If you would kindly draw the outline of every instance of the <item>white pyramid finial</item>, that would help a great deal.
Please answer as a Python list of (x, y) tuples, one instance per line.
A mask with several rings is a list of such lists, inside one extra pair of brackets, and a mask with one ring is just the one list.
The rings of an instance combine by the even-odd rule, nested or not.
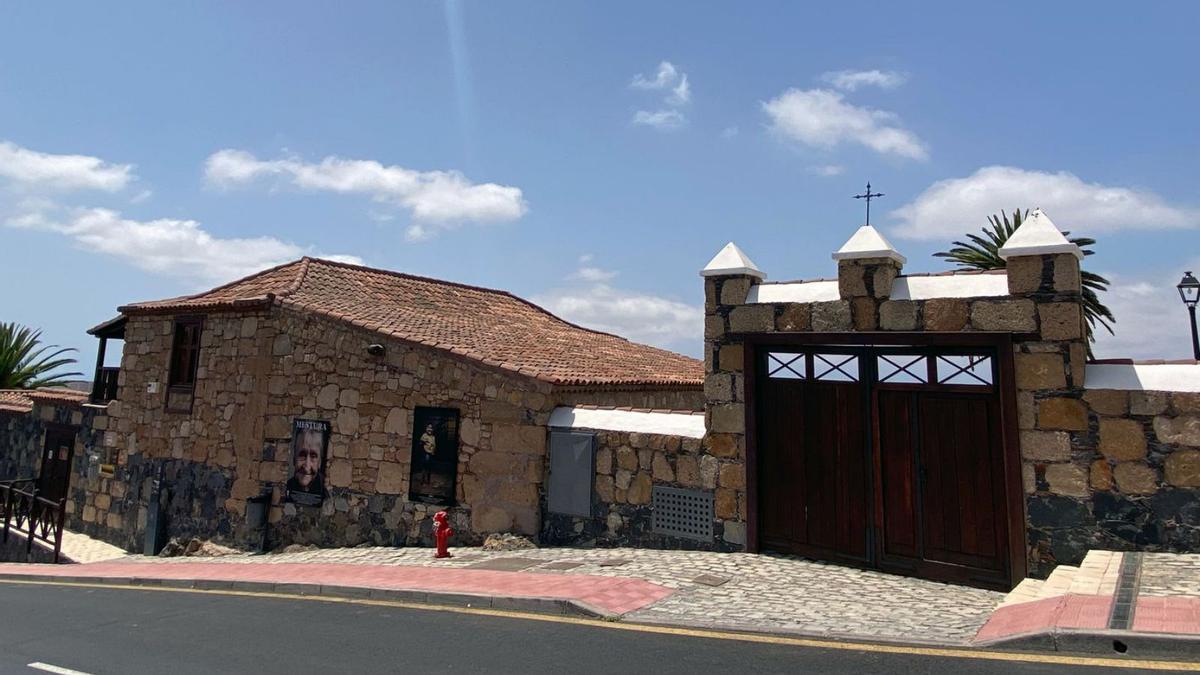
[(872, 258), (888, 258), (896, 261), (902, 265), (906, 262), (906, 258), (897, 251), (885, 237), (872, 226), (864, 225), (857, 230), (838, 251), (831, 255), (834, 260), (848, 260)]
[(721, 249), (700, 272), (701, 277), (722, 276), (735, 276), (740, 275), (751, 276), (763, 281), (767, 275), (759, 269), (748, 257), (745, 253), (731, 241)]
[(1057, 254), (1064, 253), (1073, 255), (1082, 261), (1083, 253), (1076, 244), (1070, 242), (1040, 208), (1035, 208), (998, 251), (1001, 258), (1006, 260), (1014, 256), (1024, 256)]

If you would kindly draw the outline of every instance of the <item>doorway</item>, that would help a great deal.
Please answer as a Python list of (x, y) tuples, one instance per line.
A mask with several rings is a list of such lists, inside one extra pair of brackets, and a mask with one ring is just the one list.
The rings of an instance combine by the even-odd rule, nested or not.
[(57, 502), (68, 496), (77, 428), (63, 425), (49, 425), (46, 429), (41, 466), (37, 484), (37, 491), (39, 496), (52, 501)]

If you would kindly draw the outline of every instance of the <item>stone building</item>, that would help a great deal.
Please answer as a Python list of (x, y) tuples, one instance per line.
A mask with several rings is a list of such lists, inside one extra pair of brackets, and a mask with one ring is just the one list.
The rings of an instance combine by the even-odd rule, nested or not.
[[(139, 551), (151, 511), (161, 499), (170, 536), (198, 536), (246, 546), (255, 539), (245, 523), (248, 499), (270, 497), (270, 542), (349, 546), (366, 542), (391, 545), (429, 541), (431, 513), (448, 507), (460, 542), (476, 542), (491, 531), (538, 535), (541, 525), (548, 420), (557, 404), (623, 405), (650, 408), (701, 409), (703, 365), (696, 360), (572, 325), (509, 293), (307, 258), (196, 295), (124, 306), (119, 317), (92, 330), (104, 340), (125, 340), (119, 375), (98, 375), (86, 426), (86, 435), (98, 432), (101, 442), (88, 444), (77, 461), (69, 509), (71, 527)], [(102, 379), (117, 384), (110, 400), (100, 393)], [(297, 456), (297, 447), (313, 451), (311, 461)], [(304, 465), (313, 469), (303, 485)]]

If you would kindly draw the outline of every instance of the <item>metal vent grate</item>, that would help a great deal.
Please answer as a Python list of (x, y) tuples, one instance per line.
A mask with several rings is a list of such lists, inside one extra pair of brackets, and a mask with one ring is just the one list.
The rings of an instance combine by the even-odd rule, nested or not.
[(657, 533), (709, 542), (713, 538), (714, 498), (711, 492), (660, 486), (654, 486), (652, 492), (652, 530)]

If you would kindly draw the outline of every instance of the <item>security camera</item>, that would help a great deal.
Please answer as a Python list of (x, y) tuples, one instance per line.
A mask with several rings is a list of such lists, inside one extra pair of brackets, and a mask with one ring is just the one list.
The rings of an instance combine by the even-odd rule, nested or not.
[(382, 356), (385, 352), (385, 347), (381, 344), (376, 343), (368, 345), (367, 350), (367, 354), (374, 356)]

